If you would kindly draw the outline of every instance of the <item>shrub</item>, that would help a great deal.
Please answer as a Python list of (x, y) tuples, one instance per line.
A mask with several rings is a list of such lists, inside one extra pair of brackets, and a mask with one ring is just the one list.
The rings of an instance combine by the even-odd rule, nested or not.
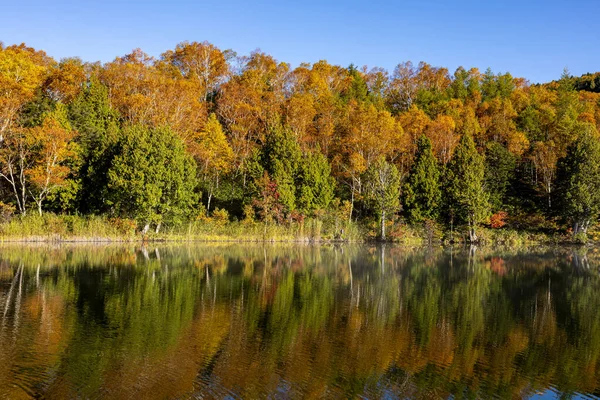
[(0, 203), (0, 222), (4, 223), (9, 222), (11, 221), (15, 214), (16, 209), (14, 205), (8, 204), (1, 202)]
[(504, 227), (506, 224), (506, 219), (508, 215), (507, 213), (503, 211), (499, 211), (491, 216), (490, 219), (490, 227), (494, 229), (498, 229)]
[(213, 211), (212, 216), (212, 221), (218, 226), (222, 226), (226, 225), (229, 220), (229, 213), (224, 209), (220, 209), (218, 208)]

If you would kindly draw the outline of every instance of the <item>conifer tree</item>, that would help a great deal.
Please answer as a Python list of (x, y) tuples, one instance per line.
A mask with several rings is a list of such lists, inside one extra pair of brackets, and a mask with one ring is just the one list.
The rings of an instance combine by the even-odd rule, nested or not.
[(485, 169), (485, 181), (486, 187), (490, 196), (490, 204), (493, 210), (496, 211), (501, 209), (508, 189), (510, 184), (510, 180), (514, 173), (516, 166), (515, 156), (507, 150), (504, 146), (497, 142), (489, 142), (486, 146)]
[(559, 194), (558, 198), (562, 199), (560, 206), (560, 212), (572, 225), (573, 235), (586, 234), (589, 225), (597, 219), (600, 212), (600, 143), (597, 133), (594, 128), (590, 126), (568, 149), (567, 155), (559, 161), (558, 170), (558, 188)]
[(319, 209), (326, 209), (330, 204), (334, 198), (335, 180), (331, 175), (331, 168), (327, 159), (318, 149), (317, 151), (305, 153), (300, 164), (299, 178), (297, 186), (298, 191), (297, 196), (299, 208), (305, 212), (310, 212)]
[(108, 170), (117, 151), (117, 144), (120, 138), (119, 113), (111, 107), (108, 97), (108, 89), (99, 80), (94, 78), (84, 90), (74, 100), (69, 109), (69, 118), (74, 129), (78, 131), (82, 162), (79, 174), (81, 180), (80, 207), (83, 212), (99, 213), (108, 211), (107, 200)]
[(279, 127), (272, 130), (268, 136), (263, 151), (262, 158), (263, 166), (277, 185), (281, 203), (286, 207), (287, 211), (291, 211), (296, 209), (296, 180), (298, 176), (299, 167), (302, 154), (299, 146), (293, 135), (289, 130), (282, 127)]
[(418, 141), (418, 147), (414, 163), (407, 181), (404, 186), (403, 195), (404, 205), (408, 219), (412, 222), (421, 222), (427, 219), (437, 219), (439, 216), (439, 212), (442, 195), (440, 185), (440, 172), (437, 161), (433, 153), (430, 140), (425, 136), (421, 136)]
[(147, 232), (151, 223), (156, 224), (156, 232), (158, 232), (163, 221), (177, 221), (189, 214), (195, 202), (196, 168), (192, 157), (185, 152), (183, 143), (169, 128), (159, 128), (153, 129), (137, 125), (125, 128), (118, 146), (119, 150), (108, 173), (110, 196), (110, 205), (114, 206), (116, 212), (120, 215), (135, 219), (144, 226), (143, 233)]

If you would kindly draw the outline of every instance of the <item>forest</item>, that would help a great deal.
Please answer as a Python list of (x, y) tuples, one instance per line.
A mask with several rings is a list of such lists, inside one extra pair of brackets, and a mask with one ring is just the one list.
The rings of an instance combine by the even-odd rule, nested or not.
[(68, 225), (79, 219), (96, 218), (135, 234), (155, 234), (200, 221), (206, 224), (272, 227), (318, 227), (328, 239), (348, 239), (353, 231), (365, 238), (399, 240), (412, 229), (430, 240), (481, 242), (487, 231), (539, 232), (584, 241), (593, 238), (600, 208), (600, 73), (572, 77), (567, 69), (553, 82), (534, 84), (510, 74), (459, 67), (454, 72), (424, 63), (402, 62), (391, 72), (381, 68), (330, 65), (326, 60), (292, 67), (258, 50), (244, 57), (206, 42), (183, 42), (154, 59), (139, 49), (105, 64), (70, 57), (57, 61), (43, 51), (20, 45), (0, 45), (0, 231), (6, 235), (11, 224), (45, 224), (44, 229), (52, 231), (56, 221)]

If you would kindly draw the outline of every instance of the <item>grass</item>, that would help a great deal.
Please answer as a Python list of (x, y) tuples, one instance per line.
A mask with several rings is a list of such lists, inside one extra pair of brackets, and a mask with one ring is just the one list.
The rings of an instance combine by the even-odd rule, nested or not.
[[(329, 218), (307, 218), (302, 223), (294, 222), (279, 224), (250, 221), (230, 221), (226, 218), (203, 218), (174, 225), (167, 225), (158, 233), (151, 232), (144, 236), (136, 229), (137, 225), (133, 220), (100, 216), (59, 215), (48, 213), (41, 216), (33, 213), (23, 217), (15, 217), (8, 221), (0, 223), (0, 241), (5, 242), (15, 241), (24, 242), (127, 242), (160, 241), (245, 242), (333, 242), (338, 241), (359, 242), (376, 240), (379, 230), (375, 221), (360, 223), (345, 221), (335, 221)], [(467, 235), (458, 228), (451, 234), (441, 225), (432, 222), (412, 226), (399, 222), (391, 223), (387, 226), (388, 240), (404, 245), (419, 246), (430, 244), (449, 244), (451, 237), (454, 243), (467, 243)], [(572, 243), (572, 238), (568, 234), (542, 233), (533, 230), (504, 228), (496, 229), (482, 227), (477, 230), (481, 245), (527, 246), (525, 245)], [(588, 239), (596, 243), (600, 237), (600, 232), (591, 230)]]
[(250, 221), (232, 222), (215, 219), (196, 220), (165, 227), (158, 233), (150, 232), (144, 236), (136, 229), (137, 225), (133, 220), (100, 216), (59, 215), (47, 213), (41, 216), (34, 214), (12, 218), (9, 222), (0, 223), (0, 241), (56, 242), (69, 241), (106, 242), (115, 241), (126, 242), (143, 241), (244, 241), (254, 242), (275, 241), (360, 241), (364, 236), (359, 226), (355, 223), (347, 222), (338, 225), (337, 229), (332, 223), (318, 219), (306, 219), (303, 223), (271, 224)]

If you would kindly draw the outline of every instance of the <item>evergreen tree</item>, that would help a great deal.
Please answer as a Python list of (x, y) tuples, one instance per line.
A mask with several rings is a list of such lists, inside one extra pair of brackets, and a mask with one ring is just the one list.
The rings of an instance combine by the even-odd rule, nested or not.
[(287, 129), (280, 127), (272, 130), (268, 136), (263, 150), (262, 161), (264, 169), (268, 172), (270, 177), (276, 182), (281, 203), (286, 207), (287, 211), (291, 211), (296, 209), (296, 182), (298, 175), (300, 163), (302, 155), (300, 148), (293, 134)]
[(35, 97), (29, 102), (24, 105), (19, 116), (19, 124), (24, 127), (33, 127), (41, 125), (46, 115), (54, 110), (56, 105), (54, 101), (43, 93), (43, 91), (38, 89), (36, 92)]
[(119, 150), (108, 173), (111, 203), (119, 215), (134, 218), (145, 227), (142, 232), (146, 233), (151, 223), (155, 223), (157, 233), (163, 221), (177, 221), (189, 214), (195, 202), (196, 170), (194, 161), (185, 151), (182, 141), (168, 128), (151, 129), (137, 125), (125, 129), (118, 146)]
[(454, 98), (463, 100), (467, 98), (468, 94), (467, 86), (468, 72), (461, 66), (459, 66), (454, 73), (454, 78), (451, 83), (447, 90), (450, 98)]
[(334, 199), (335, 181), (331, 174), (331, 168), (327, 159), (318, 149), (317, 151), (305, 153), (301, 161), (300, 167), (299, 178), (297, 186), (298, 192), (297, 196), (299, 208), (305, 212), (310, 212), (319, 209), (326, 209)]
[(347, 68), (350, 83), (347, 89), (343, 94), (342, 98), (347, 102), (351, 100), (355, 100), (359, 102), (364, 102), (368, 100), (368, 95), (369, 95), (367, 83), (365, 81), (363, 77), (354, 64), (352, 64)]
[(562, 199), (559, 209), (561, 213), (572, 225), (574, 235), (586, 234), (590, 223), (595, 222), (600, 212), (600, 142), (594, 128), (590, 126), (568, 149), (567, 155), (559, 161), (558, 170), (558, 188), (559, 194), (558, 198)]
[(414, 163), (407, 181), (404, 187), (403, 195), (404, 205), (408, 219), (412, 222), (421, 222), (427, 219), (437, 219), (439, 216), (439, 212), (442, 194), (440, 184), (440, 172), (437, 161), (433, 153), (430, 140), (425, 136), (421, 136), (418, 141), (418, 147)]
[(483, 158), (477, 151), (471, 134), (465, 134), (461, 139), (448, 166), (446, 180), (447, 210), (451, 219), (451, 223), (457, 222), (467, 224), (470, 242), (477, 242), (476, 227), (488, 217), (490, 209), (489, 204), (489, 196), (484, 189), (484, 163)]
[(515, 156), (507, 150), (504, 146), (497, 142), (489, 142), (486, 146), (485, 169), (485, 182), (486, 188), (489, 194), (490, 205), (494, 211), (500, 210), (503, 206), (507, 191), (509, 187), (511, 178), (514, 174), (516, 166)]
[(365, 180), (366, 198), (371, 207), (379, 217), (380, 221), (380, 237), (382, 241), (386, 239), (385, 225), (387, 217), (398, 210), (400, 206), (400, 193), (401, 181), (399, 173), (397, 169), (394, 165), (387, 162), (384, 157), (379, 157), (367, 170), (365, 174)]
[(80, 210), (86, 213), (101, 213), (108, 211), (107, 202), (108, 171), (117, 150), (117, 144), (120, 138), (119, 113), (111, 107), (108, 97), (108, 89), (96, 79), (92, 79), (89, 84), (70, 105), (69, 116), (73, 128), (79, 132), (79, 138), (82, 162), (79, 173), (82, 187), (80, 194)]

